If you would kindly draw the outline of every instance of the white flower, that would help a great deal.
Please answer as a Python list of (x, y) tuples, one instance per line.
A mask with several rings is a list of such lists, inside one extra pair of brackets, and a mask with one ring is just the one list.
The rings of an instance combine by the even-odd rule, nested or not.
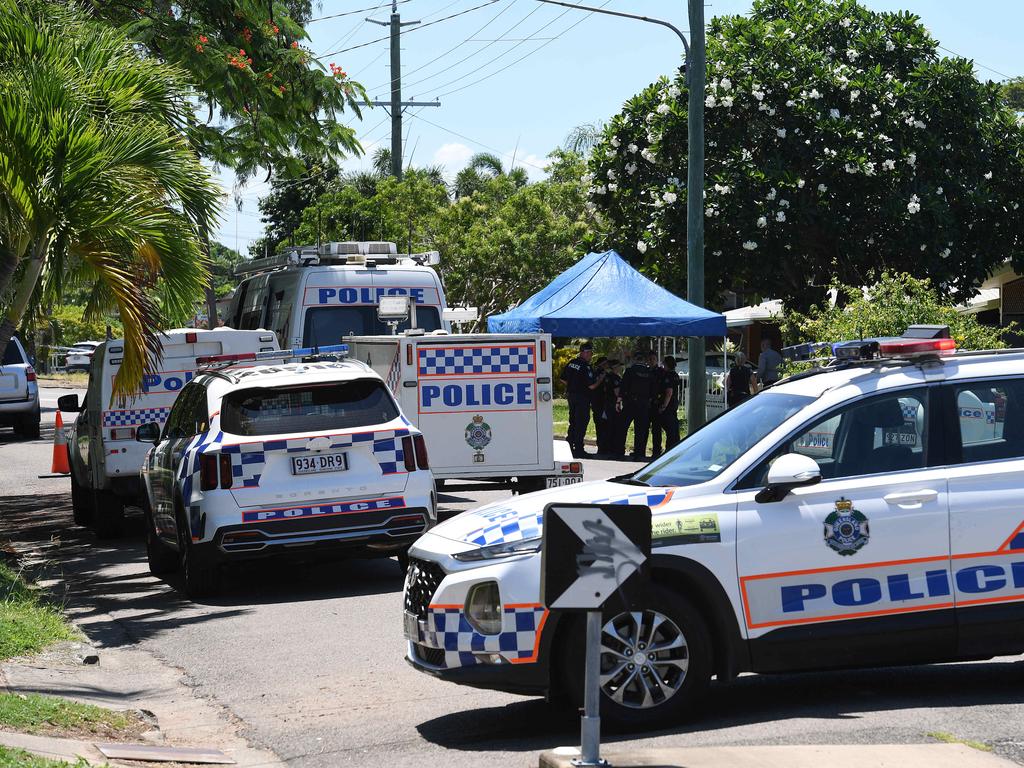
[(778, 137), (781, 138), (785, 138), (787, 134), (787, 132), (785, 128), (778, 128), (776, 131)]
[(885, 49), (890, 52), (895, 50), (895, 46), (893, 42), (892, 41), (887, 39), (885, 45)]
[(812, 99), (818, 99), (822, 98), (821, 93), (815, 88), (813, 88), (808, 95)]
[(841, 115), (839, 110), (835, 108), (831, 108), (829, 113), (831, 118), (836, 119), (840, 119)]
[(839, 22), (840, 26), (844, 27), (845, 28), (849, 28), (851, 24), (851, 20), (848, 18), (844, 18)]
[(648, 249), (648, 246), (645, 241), (639, 240), (636, 245), (637, 250), (642, 254), (646, 253)]
[(708, 95), (705, 100), (705, 106), (708, 108), (713, 108), (717, 105), (717, 101), (714, 95)]
[(857, 59), (859, 55), (857, 51), (851, 48), (846, 51), (846, 55), (849, 61), (853, 62)]
[(651, 163), (655, 163), (655, 156), (650, 148), (644, 148), (641, 152), (641, 156), (646, 160)]
[(906, 162), (912, 167), (916, 165), (916, 153), (910, 152), (907, 157)]
[(786, 217), (785, 212), (781, 210), (777, 212), (775, 217), (777, 222), (786, 222)]
[(913, 123), (914, 127), (918, 128), (919, 129), (925, 129), (927, 124), (920, 120), (914, 120)]
[(733, 96), (724, 96), (721, 101), (722, 105), (729, 108), (733, 105), (734, 101)]
[(679, 184), (680, 182), (679, 178), (674, 176), (673, 177), (669, 177), (666, 179), (666, 183), (671, 184)]
[(892, 159), (886, 159), (882, 164), (883, 168), (887, 170), (894, 170), (895, 166), (895, 161)]
[(663, 102), (664, 103), (659, 104), (656, 110), (659, 114), (663, 115), (669, 113), (670, 107), (668, 104)]
[(926, 250), (927, 246), (926, 244), (922, 244), (920, 247), (920, 251), (923, 252)]
[(804, 179), (800, 178), (802, 179), (798, 179), (797, 183), (797, 187), (801, 189), (805, 187), (805, 183)]
[(795, 101), (791, 100), (787, 100), (786, 102), (786, 106), (789, 107), (794, 107), (795, 105)]
[(876, 242), (875, 241), (874, 237), (869, 237), (866, 242), (867, 242), (868, 245), (872, 245)]
[(756, 250), (758, 246), (756, 242), (747, 240), (742, 245), (743, 249), (750, 251)]
[(767, 201), (775, 201), (777, 194), (777, 190), (773, 187), (766, 196)]
[(911, 198), (907, 205), (907, 209), (910, 214), (915, 214), (920, 211), (920, 205), (919, 198), (916, 194), (912, 194)]
[(987, 181), (988, 180), (992, 179), (993, 175), (992, 171), (990, 171), (986, 173), (985, 172), (984, 177)]
[(741, 159), (745, 161), (750, 161), (752, 158), (752, 153), (747, 149), (745, 148), (741, 150)]
[(638, 146), (634, 143), (630, 143), (627, 148), (627, 150), (631, 153), (636, 153), (638, 150)]
[(615, 180), (616, 178), (616, 173), (614, 169), (608, 169), (607, 174), (606, 174), (608, 179), (611, 180)]
[(944, 259), (949, 257), (951, 251), (952, 250), (948, 247), (941, 251), (939, 255)]
[(769, 108), (766, 113), (770, 116), (774, 116), (776, 113), (776, 109), (774, 108)]
[(756, 223), (759, 228), (767, 228), (767, 219), (764, 215), (758, 218)]
[(788, 200), (786, 199), (779, 199), (778, 204), (780, 207), (784, 208), (788, 208), (790, 204)]
[(615, 191), (618, 189), (618, 185), (615, 183), (609, 183), (607, 186), (609, 192)]
[(860, 90), (855, 89), (850, 91), (850, 99), (851, 103), (857, 100), (860, 94)]
[(819, 193), (823, 193), (827, 192), (828, 186), (823, 183), (819, 183), (817, 189)]
[(939, 186), (938, 188), (937, 186), (936, 193), (938, 195), (942, 195), (943, 193), (943, 187)]
[(765, 95), (763, 91), (755, 90), (751, 92), (757, 101), (763, 101)]
[(600, 185), (592, 189), (597, 194), (605, 194), (606, 192), (606, 188), (604, 185)]
[(662, 196), (663, 201), (668, 204), (672, 204), (676, 202), (678, 198), (677, 194), (675, 192), (667, 191)]
[(585, 173), (580, 179), (581, 183), (585, 185), (589, 185), (593, 182), (594, 178), (593, 174), (589, 173)]
[(611, 149), (607, 152), (610, 157), (614, 157), (617, 156), (617, 152), (615, 149)]
[(681, 95), (681, 91), (677, 86), (673, 84), (668, 89), (668, 95), (672, 98), (676, 98)]
[(891, 143), (892, 140), (888, 135), (881, 133), (877, 136), (878, 140), (887, 143)]
[(875, 173), (875, 163), (870, 161), (865, 163), (864, 172), (866, 176), (873, 176)]
[(706, 217), (711, 217), (715, 215), (716, 211), (714, 207), (712, 206), (708, 206), (705, 211)]
[(660, 209), (660, 208), (664, 207), (664, 203), (662, 199), (660, 198), (655, 198), (653, 202), (653, 206), (656, 208)]
[(620, 145), (620, 141), (618, 137), (613, 135), (610, 140), (610, 143), (612, 147), (618, 148)]
[(636, 163), (631, 162), (626, 164), (625, 169), (628, 175), (632, 175), (635, 173), (638, 167)]
[(728, 91), (732, 88), (732, 84), (730, 78), (723, 78), (720, 82), (720, 86), (723, 91)]
[(857, 166), (849, 163), (848, 163), (843, 166), (848, 174), (855, 174), (858, 170)]
[(729, 194), (731, 191), (731, 187), (728, 185), (723, 185), (716, 183), (713, 185), (713, 189), (717, 192), (721, 194)]

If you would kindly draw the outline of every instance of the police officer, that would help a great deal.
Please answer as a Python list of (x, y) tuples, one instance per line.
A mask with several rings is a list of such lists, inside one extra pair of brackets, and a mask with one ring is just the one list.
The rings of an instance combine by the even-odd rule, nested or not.
[(606, 405), (605, 398), (606, 394), (605, 389), (608, 373), (607, 358), (602, 355), (593, 360), (593, 369), (596, 377), (604, 375), (604, 380), (601, 385), (591, 390), (590, 398), (592, 415), (594, 421), (598, 447), (598, 454), (602, 453), (601, 447), (607, 440), (606, 431), (607, 421), (605, 411)]
[(583, 458), (587, 455), (584, 449), (584, 443), (587, 429), (589, 425), (592, 391), (603, 384), (604, 374), (596, 375), (590, 365), (593, 349), (591, 342), (587, 341), (580, 346), (580, 355), (567, 364), (561, 376), (562, 381), (565, 382), (569, 409), (568, 441), (574, 458)]
[(603, 456), (621, 458), (624, 453), (625, 434), (622, 425), (622, 401), (620, 389), (622, 369), (622, 363), (616, 359), (609, 359), (607, 363), (607, 374), (603, 385), (605, 409), (604, 441), (602, 444), (600, 431), (598, 438), (598, 453)]
[(652, 458), (657, 458), (662, 452), (662, 426), (661, 421), (663, 393), (665, 388), (665, 371), (659, 364), (657, 353), (652, 350), (648, 357), (648, 365), (652, 373), (651, 396), (651, 405), (649, 413), (649, 426), (652, 445)]
[(651, 398), (654, 373), (647, 363), (648, 355), (647, 350), (639, 349), (635, 354), (634, 361), (625, 371), (620, 388), (623, 398), (624, 406), (623, 410), (624, 418), (623, 432), (627, 431), (632, 422), (634, 430), (634, 440), (631, 458), (638, 461), (646, 460), (646, 451), (649, 427)]
[(659, 385), (661, 402), (657, 405), (659, 427), (665, 432), (666, 440), (666, 450), (670, 449), (680, 441), (678, 414), (679, 400), (682, 384), (676, 369), (677, 362), (673, 356), (666, 356)]

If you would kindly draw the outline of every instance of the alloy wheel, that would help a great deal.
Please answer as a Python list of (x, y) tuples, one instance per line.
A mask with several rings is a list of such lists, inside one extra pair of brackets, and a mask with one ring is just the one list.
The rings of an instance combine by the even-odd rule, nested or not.
[(681, 629), (671, 618), (655, 610), (622, 612), (604, 624), (601, 635), (601, 660), (600, 685), (603, 693), (616, 703), (634, 709), (647, 709), (660, 706), (677, 693), (685, 680), (689, 665), (689, 647)]

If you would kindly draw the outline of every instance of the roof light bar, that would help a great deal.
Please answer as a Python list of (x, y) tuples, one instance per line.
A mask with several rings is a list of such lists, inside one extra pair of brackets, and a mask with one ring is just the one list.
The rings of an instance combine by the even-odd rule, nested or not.
[(304, 359), (326, 357), (346, 357), (350, 348), (347, 344), (332, 345), (297, 348), (285, 350), (271, 350), (254, 353), (247, 353), (197, 357), (197, 366), (230, 365), (239, 362), (300, 358)]
[(932, 338), (928, 339), (916, 338), (900, 338), (896, 339), (887, 339), (880, 342), (878, 347), (882, 356), (904, 357), (914, 355), (931, 355), (955, 352), (956, 346), (955, 340), (951, 338)]

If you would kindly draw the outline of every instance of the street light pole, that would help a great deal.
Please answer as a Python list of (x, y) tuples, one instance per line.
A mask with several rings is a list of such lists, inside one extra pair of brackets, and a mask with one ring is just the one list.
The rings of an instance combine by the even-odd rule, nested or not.
[[(704, 239), (703, 235), (704, 195), (704, 119), (705, 57), (704, 12), (703, 0), (688, 0), (690, 32), (690, 42), (677, 27), (665, 20), (557, 0), (537, 0), (544, 3), (647, 22), (667, 27), (677, 34), (684, 47), (688, 88), (687, 266), (687, 301), (702, 308), (704, 301)], [(706, 420), (706, 382), (705, 341), (702, 336), (688, 339), (688, 394), (686, 404), (688, 432), (702, 426)]]

